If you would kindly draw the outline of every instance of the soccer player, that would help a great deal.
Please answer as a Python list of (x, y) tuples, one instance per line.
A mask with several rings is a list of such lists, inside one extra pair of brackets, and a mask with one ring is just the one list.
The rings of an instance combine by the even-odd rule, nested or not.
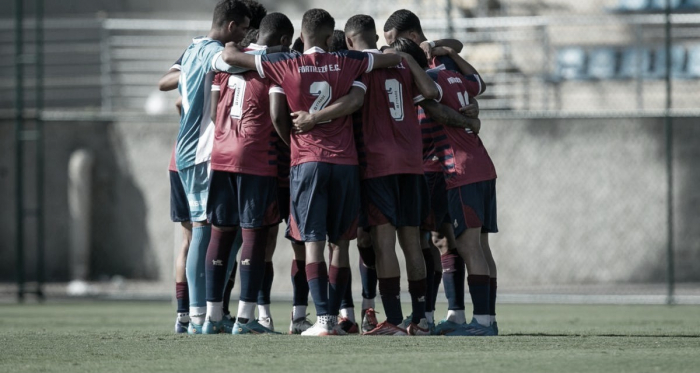
[[(399, 56), (369, 54), (350, 51), (326, 53), (336, 21), (323, 9), (312, 9), (305, 13), (302, 20), (302, 39), (304, 43), (304, 54), (281, 53), (258, 56), (245, 55), (232, 46), (225, 48), (224, 59), (227, 63), (249, 68), (256, 68), (261, 77), (266, 77), (284, 89), (290, 110), (298, 116), (298, 112), (307, 111), (313, 114), (329, 105), (338, 106), (338, 118), (314, 117), (318, 124), (296, 126), (291, 136), (291, 236), (306, 243), (306, 268), (307, 278), (317, 311), (317, 323), (301, 334), (312, 336), (345, 334), (337, 325), (340, 300), (346, 289), (349, 272), (348, 243), (356, 234), (359, 205), (358, 165), (350, 114), (362, 104), (361, 95), (357, 105), (336, 105), (339, 97), (347, 95), (354, 86), (361, 94), (365, 87), (355, 79), (375, 68), (395, 66), (400, 62)], [(324, 253), (326, 238), (338, 247), (333, 253), (330, 270), (326, 267)]]
[[(436, 328), (437, 333), (448, 335), (495, 335), (497, 326), (492, 324), (495, 320), (495, 302), (496, 268), (488, 242), (488, 233), (497, 233), (495, 185), (496, 174), (494, 166), (481, 140), (473, 130), (448, 126), (435, 127), (443, 132), (433, 131), (432, 135), (444, 170), (449, 202), (449, 213), (453, 223), (458, 255), (466, 263), (468, 275), (467, 282), (473, 305), (473, 319), (468, 325), (463, 315), (464, 310), (453, 312), (454, 317), (462, 316), (462, 320), (448, 319), (439, 324)], [(429, 71), (443, 90), (442, 102), (455, 110), (466, 107), (470, 102), (469, 98), (483, 93), (483, 85), (477, 71), (450, 48), (441, 47), (433, 50), (436, 55), (448, 55), (456, 64), (461, 72), (450, 71), (444, 68), (437, 68)], [(394, 45), (398, 49), (411, 49), (416, 53), (415, 43), (406, 39), (397, 39)], [(454, 289), (446, 287), (445, 291), (448, 298), (458, 295)], [(493, 282), (494, 289), (490, 290)]]
[[(182, 112), (176, 150), (176, 164), (188, 200), (193, 230), (186, 266), (190, 303), (190, 320), (188, 334), (200, 334), (207, 310), (206, 295), (205, 263), (206, 251), (210, 237), (210, 227), (207, 221), (205, 208), (208, 194), (209, 176), (209, 163), (213, 134), (213, 124), (210, 118), (210, 88), (215, 70), (228, 68), (221, 58), (225, 42), (241, 42), (247, 31), (251, 15), (244, 3), (236, 0), (221, 0), (216, 5), (211, 29), (206, 37), (195, 38), (183, 55), (178, 88), (183, 99)], [(219, 297), (223, 292), (223, 287), (219, 292)]]
[[(361, 172), (364, 210), (367, 214), (375, 247), (378, 281), (387, 320), (365, 334), (374, 335), (430, 335), (430, 329), (425, 318), (426, 288), (426, 271), (420, 243), (419, 226), (427, 210), (428, 195), (422, 167), (421, 145), (422, 141), (418, 119), (411, 105), (423, 100), (436, 98), (439, 93), (434, 83), (416, 62), (410, 56), (392, 69), (378, 70), (364, 75), (362, 81), (369, 88), (362, 111), (362, 129), (364, 157)], [(376, 47), (377, 36), (374, 20), (367, 15), (356, 15), (349, 19), (344, 29), (349, 49), (376, 54), (382, 53)], [(406, 259), (413, 314), (407, 329), (399, 327), (403, 319), (400, 300), (400, 269), (395, 250), (397, 234)]]

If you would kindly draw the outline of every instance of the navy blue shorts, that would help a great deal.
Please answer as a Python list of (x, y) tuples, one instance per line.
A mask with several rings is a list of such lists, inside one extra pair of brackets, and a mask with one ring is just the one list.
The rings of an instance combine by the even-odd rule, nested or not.
[(241, 228), (252, 229), (278, 224), (281, 220), (278, 205), (278, 183), (276, 177), (260, 176), (247, 174), (223, 172), (214, 170), (212, 172), (207, 205), (207, 215), (210, 222), (215, 226), (240, 226)]
[(498, 233), (497, 220), (496, 187), (496, 179), (469, 184), (448, 190), (450, 216), (454, 219), (453, 224), (455, 238), (458, 237), (468, 228), (481, 228), (482, 233)]
[(188, 200), (178, 172), (176, 171), (169, 171), (170, 181), (170, 206), (171, 220), (174, 222), (190, 222), (190, 213)]
[(410, 174), (396, 174), (367, 179), (362, 181), (363, 203), (363, 209), (367, 215), (367, 221), (370, 226), (376, 226), (390, 223), (395, 227), (418, 227), (427, 216), (429, 209), (429, 197), (427, 184), (424, 175)]
[(356, 238), (360, 205), (359, 170), (358, 166), (352, 165), (340, 165), (321, 162), (309, 162), (292, 167), (290, 176), (291, 196), (291, 220), (289, 224), (289, 237), (295, 240), (305, 242), (326, 241), (336, 243), (340, 240), (351, 240)]
[(424, 174), (425, 179), (427, 183), (430, 202), (430, 208), (427, 216), (421, 225), (421, 229), (427, 231), (437, 231), (442, 224), (450, 223), (450, 219), (448, 205), (447, 191), (444, 176), (442, 172), (429, 172)]

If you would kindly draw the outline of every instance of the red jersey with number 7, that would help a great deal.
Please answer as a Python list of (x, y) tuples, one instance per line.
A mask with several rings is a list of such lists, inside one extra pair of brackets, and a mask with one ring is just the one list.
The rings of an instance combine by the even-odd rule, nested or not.
[[(438, 156), (441, 161), (445, 175), (447, 189), (453, 188), (481, 181), (491, 180), (497, 177), (494, 165), (480, 138), (470, 130), (444, 125), (444, 143), (436, 145), (440, 152)], [(443, 93), (440, 103), (457, 110), (469, 104), (469, 98), (478, 96), (481, 92), (481, 85), (478, 75), (463, 75), (457, 72), (438, 67), (428, 72), (434, 76), (437, 71), (437, 82)]]
[[(256, 56), (256, 67), (259, 75), (281, 86), (285, 91), (289, 108), (292, 112), (303, 111), (313, 113), (321, 110), (341, 97), (347, 95), (354, 85), (366, 89), (362, 83), (356, 80), (364, 73), (372, 71), (373, 59), (371, 54), (354, 51), (343, 51), (328, 53), (319, 48), (311, 48), (302, 55), (290, 53), (276, 53)], [(358, 165), (357, 153), (354, 140), (351, 116), (344, 116), (325, 123), (318, 123), (310, 132), (300, 133), (291, 132), (291, 166), (309, 162), (322, 162), (335, 164)]]

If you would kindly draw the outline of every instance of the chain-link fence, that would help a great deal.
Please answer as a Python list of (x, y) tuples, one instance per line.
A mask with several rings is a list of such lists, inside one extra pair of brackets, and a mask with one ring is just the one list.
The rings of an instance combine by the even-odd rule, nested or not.
[[(532, 1), (512, 0), (376, 1), (344, 2), (330, 9), (341, 30), (346, 19), (359, 12), (375, 16), (380, 37), (384, 21), (395, 9), (408, 8), (420, 16), (428, 39), (451, 37), (465, 42), (462, 54), (480, 71), (489, 88), (479, 99), (483, 121), (482, 139), (495, 162), (499, 176), (499, 233), (491, 240), (499, 267), (499, 285), (513, 300), (636, 301), (664, 301), (672, 288), (677, 301), (696, 301), (700, 295), (700, 224), (700, 194), (694, 187), (700, 176), (696, 163), (700, 161), (700, 104), (700, 0), (671, 0), (670, 37), (667, 39), (664, 0)], [(33, 19), (25, 22), (24, 53), (17, 61), (24, 66), (24, 105), (31, 110), (35, 105), (35, 86), (44, 91), (42, 118), (55, 138), (47, 138), (45, 195), (50, 196), (54, 183), (65, 183), (65, 177), (50, 177), (53, 168), (65, 169), (65, 155), (75, 148), (111, 149), (103, 167), (114, 168), (127, 188), (106, 188), (97, 198), (105, 204), (122, 200), (139, 200), (146, 208), (125, 211), (121, 204), (100, 207), (106, 227), (92, 228), (97, 232), (107, 231), (116, 238), (120, 220), (108, 216), (136, 212), (144, 215), (139, 248), (156, 253), (147, 255), (149, 264), (128, 273), (132, 276), (170, 280), (169, 266), (153, 263), (171, 261), (173, 241), (167, 219), (167, 180), (163, 175), (177, 127), (173, 108), (176, 92), (160, 93), (156, 88), (157, 80), (179, 56), (192, 37), (206, 33), (210, 20), (178, 20), (125, 18), (55, 19), (46, 17), (43, 40), (36, 44)], [(0, 20), (0, 65), (0, 110), (6, 114), (2, 122), (2, 190), (8, 206), (15, 200), (12, 127), (16, 93), (13, 20)], [(65, 266), (60, 257), (69, 241), (65, 233), (50, 229), (43, 239), (53, 256), (49, 268)], [(15, 272), (11, 240), (2, 240), (2, 280), (9, 281)], [(43, 79), (37, 85), (32, 56), (38, 45), (43, 51)], [(12, 223), (16, 216), (7, 208), (2, 216), (3, 236), (17, 237)], [(308, 0), (291, 15), (298, 31), (303, 7), (323, 6)], [(278, 273), (286, 273), (288, 252), (280, 249)], [(48, 280), (65, 281), (65, 271), (48, 269)], [(95, 277), (125, 272), (96, 265)], [(85, 138), (86, 127), (102, 126), (105, 131), (90, 132), (101, 139)], [(278, 293), (287, 291), (288, 283), (275, 285)], [(108, 185), (110, 171), (104, 171), (100, 180)], [(46, 218), (48, 226), (66, 214)], [(32, 170), (32, 158), (29, 154), (24, 170)], [(102, 251), (118, 249), (102, 243)], [(670, 62), (665, 61), (669, 45)]]

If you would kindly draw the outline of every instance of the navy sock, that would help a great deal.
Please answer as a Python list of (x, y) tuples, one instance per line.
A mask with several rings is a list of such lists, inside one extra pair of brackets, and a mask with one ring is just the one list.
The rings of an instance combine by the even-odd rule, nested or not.
[(293, 305), (298, 306), (308, 306), (309, 285), (307, 280), (306, 269), (306, 262), (302, 260), (292, 260), (291, 273), (291, 279), (293, 287)]
[(465, 265), (463, 260), (455, 250), (451, 250), (441, 256), (441, 259), (443, 271), (443, 284), (446, 297), (447, 297), (449, 310), (464, 310), (464, 291)]
[(211, 233), (211, 226), (194, 226), (192, 232), (192, 238), (190, 245), (186, 262), (186, 272), (188, 284), (190, 307), (206, 307), (206, 288), (205, 267), (206, 255)]
[(236, 231), (222, 231), (212, 228), (210, 241), (207, 249), (205, 266), (206, 274), (206, 300), (209, 302), (222, 302), (224, 291), (228, 278), (226, 278), (227, 270), (232, 244), (236, 235)]
[(316, 308), (316, 312), (318, 316), (325, 315), (329, 315), (328, 287), (329, 283), (328, 271), (325, 262), (318, 262), (307, 264), (305, 268), (307, 278), (310, 292)]
[(489, 279), (491, 280), (490, 281), (489, 294), (490, 292), (489, 301), (489, 311), (490, 311), (489, 315), (494, 316), (496, 315), (496, 307), (497, 285), (497, 278), (493, 277)]
[(188, 285), (186, 281), (184, 282), (176, 282), (176, 291), (177, 309), (177, 313), (189, 313), (189, 302)]
[(353, 308), (354, 306), (354, 302), (352, 294), (352, 276), (350, 271), (348, 271), (348, 277), (346, 289), (340, 305), (340, 309)]
[(423, 249), (422, 252), (424, 259), (427, 271), (426, 270), (427, 275), (425, 281), (426, 285), (425, 306), (425, 311), (430, 312), (434, 311), (434, 305), (432, 301), (434, 288), (433, 281), (434, 283), (434, 277), (430, 270), (434, 268), (434, 259), (431, 250), (433, 250), (429, 248), (427, 249)]
[(420, 280), (408, 281), (408, 286), (412, 304), (412, 322), (418, 324), (422, 318), (425, 318), (426, 306), (426, 292), (427, 288), (426, 283), (426, 279), (422, 279)]
[(225, 287), (223, 297), (223, 311), (224, 315), (230, 314), (230, 302), (231, 294), (235, 284), (235, 279), (237, 266), (237, 262), (234, 261), (234, 264), (230, 275)]
[(257, 301), (258, 293), (262, 287), (265, 265), (265, 253), (267, 242), (268, 228), (260, 229), (242, 229), (242, 234), (243, 242), (241, 250), (240, 267), (240, 271), (241, 291), (240, 300), (253, 303)]
[(362, 247), (358, 246), (358, 250), (360, 255), (360, 258), (365, 265), (366, 266), (370, 268), (375, 269), (376, 263), (376, 255), (374, 251), (373, 246), (366, 247)]
[(271, 303), (270, 298), (271, 294), (271, 290), (274, 277), (274, 270), (272, 262), (265, 262), (265, 270), (263, 279), (262, 286), (258, 294), (257, 304), (262, 305), (266, 305)]
[(359, 264), (362, 286), (362, 297), (365, 299), (372, 299), (376, 298), (377, 290), (377, 284), (378, 282), (376, 269), (373, 267), (369, 268), (360, 256), (360, 266)]
[(331, 315), (338, 315), (339, 313), (341, 302), (345, 296), (349, 281), (350, 272), (350, 268), (346, 267), (336, 267), (331, 264), (329, 271), (329, 311)]
[[(434, 312), (436, 308), (436, 302), (439, 291), (439, 288), (442, 281), (443, 276), (442, 271), (436, 271), (432, 274), (433, 278), (433, 288), (431, 304), (431, 308)], [(427, 275), (430, 276), (430, 274)]]
[(403, 320), (400, 297), (400, 277), (394, 277), (390, 278), (378, 278), (379, 290), (382, 301), (387, 318), (387, 322), (394, 325), (399, 325)]
[(468, 275), (467, 280), (469, 290), (473, 305), (473, 315), (489, 315), (490, 281), (490, 277), (487, 275)]

